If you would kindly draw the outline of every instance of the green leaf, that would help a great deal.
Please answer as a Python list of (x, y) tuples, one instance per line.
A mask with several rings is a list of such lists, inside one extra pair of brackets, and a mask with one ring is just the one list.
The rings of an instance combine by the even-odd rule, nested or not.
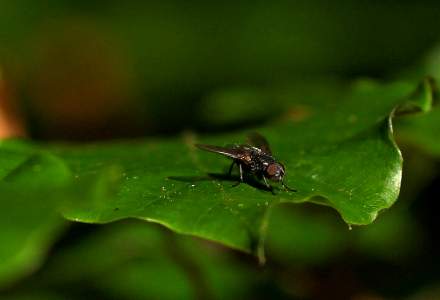
[(421, 149), (427, 153), (436, 157), (440, 156), (440, 141), (438, 137), (440, 133), (440, 107), (436, 105), (429, 114), (417, 115), (410, 118), (406, 118), (399, 121), (397, 125), (399, 135), (398, 136), (401, 141), (412, 145)]
[(273, 210), (268, 228), (266, 245), (268, 254), (270, 258), (284, 265), (289, 262), (293, 265), (297, 266), (304, 265), (320, 265), (330, 261), (343, 253), (349, 243), (352, 232), (347, 230), (347, 226), (335, 218), (333, 214), (325, 213), (311, 213), (311, 211), (299, 206), (293, 207), (292, 206), (280, 205)]
[[(189, 234), (220, 242), (231, 247), (258, 254), (263, 257), (262, 248), (270, 207), (282, 202), (295, 203), (309, 201), (330, 206), (336, 209), (348, 224), (370, 224), (382, 209), (389, 208), (397, 198), (400, 186), (402, 163), (400, 152), (393, 140), (391, 122), (394, 113), (417, 109), (424, 110), (430, 107), (431, 83), (426, 80), (416, 92), (413, 83), (399, 82), (384, 85), (369, 81), (361, 81), (353, 85), (330, 85), (322, 88), (318, 86), (304, 87), (300, 94), (295, 87), (280, 89), (275, 95), (281, 99), (286, 112), (281, 118), (258, 130), (267, 137), (277, 158), (285, 164), (287, 172), (286, 183), (299, 191), (294, 193), (277, 190), (276, 195), (248, 184), (232, 187), (233, 182), (222, 176), (207, 176), (207, 173), (223, 173), (229, 165), (227, 160), (217, 155), (196, 150), (194, 146), (196, 142), (221, 145), (243, 142), (247, 132), (201, 137), (188, 133), (181, 138), (83, 145), (34, 145), (35, 149), (43, 148), (60, 158), (73, 174), (73, 186), (81, 186), (92, 180), (96, 182), (85, 201), (75, 201), (64, 207), (64, 216), (71, 220), (94, 223), (104, 223), (126, 218), (138, 218), (164, 225), (179, 233)], [(267, 97), (270, 104), (273, 94), (263, 92), (262, 96)], [(15, 147), (7, 144), (8, 152)]]
[(401, 142), (420, 149), (424, 152), (432, 156), (437, 157), (440, 155), (440, 143), (438, 136), (440, 133), (440, 102), (438, 86), (436, 84), (440, 78), (440, 47), (437, 45), (429, 51), (427, 55), (411, 68), (402, 75), (408, 78), (419, 78), (428, 74), (432, 81), (432, 94), (430, 97), (432, 98), (433, 106), (432, 110), (426, 114), (416, 114), (408, 118), (404, 118), (397, 120), (396, 125), (398, 135), (397, 136), (398, 141), (403, 141)]
[(282, 205), (275, 208), (268, 228), (266, 246), (269, 258), (283, 265), (289, 264), (296, 267), (313, 265), (320, 266), (333, 262), (348, 252), (360, 253), (365, 258), (373, 257), (373, 258), (400, 264), (404, 260), (420, 254), (424, 248), (426, 240), (423, 230), (420, 226), (408, 212), (408, 203), (400, 202), (391, 210), (386, 212), (384, 216), (369, 226), (357, 227), (350, 231), (328, 211), (307, 207)]
[(85, 182), (72, 184), (73, 177), (69, 169), (62, 160), (46, 151), (39, 150), (35, 145), (16, 140), (0, 141), (1, 154), (0, 161), (0, 260), (0, 288), (6, 287), (37, 269), (44, 260), (47, 252), (66, 227), (66, 223), (59, 213), (61, 209), (74, 201), (78, 205), (83, 201), (90, 203), (103, 181), (111, 183), (110, 172), (104, 176), (96, 174)]
[(69, 178), (69, 171), (59, 159), (44, 153), (30, 155), (19, 151), (11, 152), (2, 147), (0, 175), (3, 179), (0, 184), (0, 287), (6, 286), (15, 280), (31, 272), (38, 267), (50, 246), (64, 227), (64, 223), (55, 209), (58, 198), (56, 191), (59, 185)]
[(87, 294), (87, 289), (91, 287), (102, 296), (106, 295), (123, 299), (192, 299), (196, 298), (209, 299), (243, 299), (243, 293), (252, 291), (252, 284), (256, 284), (256, 276), (254, 272), (235, 263), (231, 258), (230, 252), (226, 252), (195, 239), (180, 238), (175, 234), (157, 226), (148, 226), (139, 222), (119, 222), (109, 226), (101, 227), (72, 244), (60, 249), (52, 255), (45, 267), (38, 275), (23, 283), (23, 287), (30, 284), (34, 287), (49, 287), (53, 290), (75, 287), (77, 293)]

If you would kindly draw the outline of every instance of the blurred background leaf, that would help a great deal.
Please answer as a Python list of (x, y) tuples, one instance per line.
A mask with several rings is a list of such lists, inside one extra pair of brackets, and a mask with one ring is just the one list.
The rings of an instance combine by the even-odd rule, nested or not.
[(33, 121), (29, 128), (36, 137), (89, 139), (108, 137), (178, 132), (183, 128), (194, 127), (202, 130), (205, 124), (196, 118), (194, 112), (202, 98), (215, 89), (228, 86), (276, 84), (294, 79), (314, 78), (323, 74), (350, 77), (358, 75), (384, 77), (411, 64), (438, 42), (438, 35), (432, 28), (437, 28), (440, 9), (435, 1), (393, 1), (366, 3), (355, 1), (338, 1), (330, 5), (324, 1), (228, 2), (215, 4), (189, 0), (185, 4), (170, 0), (158, 2), (131, 3), (107, 2), (105, 6), (94, 2), (50, 1), (37, 2), (22, 0), (18, 1), (2, 1), (0, 35), (0, 52), (5, 70), (17, 88), (21, 99), (25, 100), (28, 114)]
[(17, 279), (37, 269), (44, 259), (47, 251), (61, 233), (65, 226), (56, 209), (58, 201), (67, 195), (58, 195), (53, 193), (66, 181), (70, 174), (64, 164), (54, 157), (47, 154), (36, 154), (29, 157), (15, 149), (15, 153), (2, 148), (0, 176), (1, 207), (0, 212), (0, 262), (0, 287), (7, 286)]

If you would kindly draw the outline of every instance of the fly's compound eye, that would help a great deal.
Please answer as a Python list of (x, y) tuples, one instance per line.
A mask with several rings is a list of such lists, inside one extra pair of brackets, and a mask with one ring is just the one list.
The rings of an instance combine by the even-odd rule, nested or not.
[(282, 178), (284, 174), (284, 169), (282, 165), (277, 163), (272, 163), (267, 167), (266, 172), (268, 177), (273, 180), (280, 181)]

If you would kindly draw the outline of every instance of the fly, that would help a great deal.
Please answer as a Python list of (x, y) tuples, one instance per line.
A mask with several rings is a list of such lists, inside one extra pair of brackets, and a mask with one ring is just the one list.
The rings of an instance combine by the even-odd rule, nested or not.
[(258, 179), (263, 180), (265, 185), (268, 189), (273, 190), (272, 186), (268, 183), (268, 179), (275, 182), (280, 182), (285, 189), (296, 193), (296, 190), (290, 188), (284, 183), (285, 167), (273, 157), (267, 140), (261, 135), (257, 133), (253, 133), (248, 136), (249, 144), (239, 145), (234, 145), (226, 147), (214, 146), (215, 145), (195, 144), (199, 149), (220, 154), (230, 158), (233, 160), (228, 172), (230, 176), (234, 166), (237, 165), (240, 173), (240, 181), (235, 185), (237, 185), (244, 181), (244, 174), (250, 174), (255, 175)]

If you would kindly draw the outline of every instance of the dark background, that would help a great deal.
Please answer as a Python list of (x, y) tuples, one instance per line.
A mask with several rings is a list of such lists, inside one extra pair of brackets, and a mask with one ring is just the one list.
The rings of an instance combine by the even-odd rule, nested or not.
[(262, 86), (302, 79), (318, 80), (324, 76), (347, 78), (369, 77), (388, 78), (415, 64), (435, 46), (439, 38), (438, 32), (440, 8), (436, 1), (293, 1), (238, 1), (210, 3), (203, 1), (165, 1), (138, 3), (130, 1), (27, 1), (2, 1), (0, 13), (0, 64), (16, 98), (21, 101), (31, 124), (27, 127), (35, 138), (92, 140), (93, 139), (178, 133), (187, 128), (205, 129), (197, 114), (200, 102), (215, 91), (224, 87)]
[[(90, 141), (108, 139), (176, 135), (188, 129), (206, 133), (246, 128), (266, 122), (278, 112), (267, 112), (239, 122), (221, 122), (206, 124), (203, 114), (205, 100), (225, 88), (262, 87), (300, 81), (318, 82), (336, 78), (345, 81), (367, 76), (383, 81), (440, 71), (423, 69), (423, 62), (436, 48), (440, 39), (440, 3), (436, 1), (231, 1), (216, 2), (171, 0), (139, 3), (129, 1), (0, 1), (0, 77), (7, 92), (2, 100), (11, 108), (11, 115), (25, 126), (21, 132), (37, 140)], [(98, 226), (73, 224), (51, 250), (49, 257), (40, 269), (4, 291), (5, 297), (26, 294), (55, 295), (70, 299), (172, 299), (184, 295), (171, 272), (162, 274), (160, 270), (182, 270), (195, 296), (200, 298), (297, 299), (440, 299), (438, 224), (439, 192), (438, 159), (412, 146), (402, 144), (405, 163), (401, 197), (395, 206), (368, 229), (349, 231), (336, 214), (328, 209), (311, 205), (280, 209), (279, 223), (274, 222), (272, 236), (268, 242), (268, 264), (261, 268), (252, 257), (202, 241), (179, 237), (153, 224), (148, 235), (161, 235), (160, 247), (134, 244), (135, 256), (111, 247), (111, 230)], [(95, 252), (96, 264), (77, 268), (73, 273), (62, 268), (81, 262), (81, 258)], [(97, 257), (106, 250), (92, 250), (101, 243), (113, 251), (109, 259), (118, 263), (101, 262)], [(147, 225), (136, 222), (118, 222), (110, 228), (136, 228)], [(129, 264), (136, 264), (154, 273), (127, 272)], [(298, 209), (306, 219), (293, 224)], [(120, 272), (121, 276), (109, 278), (103, 274)], [(124, 288), (110, 288), (123, 282)], [(200, 262), (199, 253), (208, 261)], [(290, 226), (297, 229), (279, 231)], [(157, 280), (158, 286), (148, 285)]]

